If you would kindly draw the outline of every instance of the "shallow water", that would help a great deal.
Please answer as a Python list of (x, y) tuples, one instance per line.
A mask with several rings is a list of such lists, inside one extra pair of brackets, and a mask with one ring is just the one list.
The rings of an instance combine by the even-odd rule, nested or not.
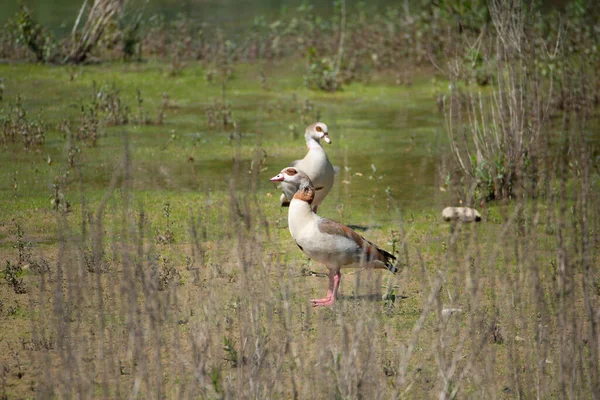
[[(275, 18), (284, 13), (293, 11), (302, 4), (302, 0), (264, 0), (260, 1), (246, 0), (151, 0), (147, 1), (139, 0), (129, 0), (129, 10), (136, 10), (144, 8), (144, 16), (163, 15), (168, 20), (175, 19), (180, 13), (195, 22), (207, 22), (235, 35), (239, 34), (251, 25), (255, 17), (263, 16), (267, 18)], [(37, 20), (58, 36), (69, 33), (84, 0), (28, 0), (24, 2), (34, 12)], [(19, 2), (15, 0), (5, 0), (0, 8), (0, 23), (4, 23), (19, 11)], [(326, 16), (333, 9), (333, 1), (315, 2), (314, 6), (319, 14)], [(394, 5), (398, 3), (390, 0), (378, 0), (369, 2), (370, 6), (377, 6)]]
[[(45, 203), (51, 194), (53, 179), (64, 169), (66, 139), (54, 127), (64, 119), (71, 119), (73, 128), (78, 126), (81, 106), (90, 104), (93, 84), (113, 83), (119, 89), (123, 103), (130, 105), (132, 117), (138, 112), (135, 100), (136, 88), (142, 91), (144, 109), (153, 119), (162, 100), (162, 93), (168, 93), (172, 106), (166, 112), (165, 125), (104, 127), (97, 148), (81, 145), (80, 159), (85, 193), (91, 198), (100, 198), (106, 189), (123, 153), (123, 134), (127, 134), (131, 148), (135, 191), (147, 192), (199, 193), (212, 192), (226, 197), (232, 178), (240, 189), (249, 185), (252, 160), (264, 162), (256, 184), (258, 196), (267, 204), (278, 205), (279, 192), (269, 180), (290, 162), (303, 157), (306, 152), (300, 108), (309, 99), (315, 106), (306, 118), (310, 122), (318, 117), (328, 125), (333, 144), (325, 146), (332, 163), (340, 168), (334, 188), (322, 206), (323, 213), (331, 217), (340, 217), (342, 213), (359, 212), (362, 219), (380, 219), (397, 207), (416, 211), (442, 205), (445, 193), (439, 191), (437, 167), (446, 138), (434, 96), (441, 84), (430, 80), (416, 81), (409, 87), (391, 85), (385, 81), (368, 85), (354, 84), (333, 95), (307, 90), (302, 86), (302, 73), (287, 65), (271, 68), (268, 90), (262, 90), (256, 78), (260, 66), (237, 66), (235, 78), (228, 83), (227, 98), (240, 132), (240, 168), (235, 171), (233, 161), (236, 148), (231, 129), (208, 129), (206, 109), (221, 97), (221, 86), (205, 82), (203, 67), (190, 64), (179, 77), (166, 77), (167, 65), (155, 63), (117, 64), (82, 67), (75, 79), (70, 81), (68, 68), (38, 65), (1, 65), (0, 73), (6, 84), (5, 103), (12, 102), (19, 93), (30, 115), (41, 114), (50, 129), (43, 149), (27, 152), (17, 147), (2, 154), (5, 161), (0, 169), (2, 198), (11, 201), (13, 176), (18, 170), (20, 204)], [(298, 133), (294, 139), (289, 127), (296, 124)], [(48, 157), (54, 161), (48, 166)]]

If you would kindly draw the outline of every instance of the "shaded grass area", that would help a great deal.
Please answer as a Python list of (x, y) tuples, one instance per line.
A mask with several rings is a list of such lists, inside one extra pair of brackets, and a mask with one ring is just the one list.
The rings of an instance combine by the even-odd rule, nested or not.
[[(159, 398), (188, 397), (320, 398), (465, 397), (560, 397), (593, 393), (597, 384), (598, 270), (598, 179), (597, 173), (568, 167), (560, 157), (548, 197), (492, 204), (482, 210), (484, 222), (475, 226), (442, 224), (438, 211), (456, 195), (441, 191), (437, 168), (445, 135), (438, 133), (443, 118), (436, 112), (435, 96), (446, 84), (422, 78), (409, 87), (388, 85), (384, 76), (367, 86), (357, 84), (332, 95), (299, 90), (302, 74), (286, 63), (272, 69), (267, 92), (259, 87), (257, 66), (239, 66), (224, 92), (233, 120), (211, 128), (207, 114), (223, 97), (222, 85), (205, 82), (202, 68), (189, 66), (181, 76), (167, 78), (163, 63), (85, 66), (72, 81), (68, 69), (33, 65), (1, 65), (0, 72), (6, 81), (5, 103), (21, 93), (26, 110), (35, 114), (40, 108), (48, 129), (45, 146), (25, 151), (17, 144), (6, 144), (0, 169), (0, 252), (2, 260), (14, 264), (27, 293), (17, 294), (5, 270), (0, 288), (2, 391), (10, 398), (79, 396)], [(307, 260), (288, 236), (286, 212), (278, 204), (279, 190), (266, 180), (304, 153), (302, 129), (319, 116), (329, 127), (334, 144), (326, 150), (340, 170), (333, 190), (319, 210), (324, 216), (359, 227), (366, 238), (397, 254), (402, 272), (394, 276), (380, 271), (343, 271), (340, 300), (333, 309), (311, 310), (308, 299), (322, 296), (326, 286), (323, 267)], [(96, 148), (81, 140), (73, 167), (67, 167), (69, 140), (54, 127), (67, 117), (76, 126), (81, 106), (92, 102), (94, 80), (98, 87), (113, 82), (133, 116), (137, 113), (136, 88), (144, 95), (143, 109), (154, 119), (167, 92), (164, 124), (102, 126)], [(53, 183), (58, 185), (69, 210), (53, 210)]]

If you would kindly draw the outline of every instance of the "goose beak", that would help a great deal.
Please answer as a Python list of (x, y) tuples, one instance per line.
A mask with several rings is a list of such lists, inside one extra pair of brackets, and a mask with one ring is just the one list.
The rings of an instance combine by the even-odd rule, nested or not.
[(284, 175), (281, 173), (279, 174), (274, 177), (270, 179), (270, 181), (275, 182), (283, 181), (284, 179)]
[(325, 132), (322, 137), (322, 138), (326, 143), (331, 144), (331, 139), (329, 137), (327, 132)]

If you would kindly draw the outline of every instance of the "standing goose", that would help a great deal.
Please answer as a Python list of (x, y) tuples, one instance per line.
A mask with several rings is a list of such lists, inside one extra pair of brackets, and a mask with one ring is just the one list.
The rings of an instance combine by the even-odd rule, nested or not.
[(354, 267), (365, 267), (387, 269), (394, 273), (398, 270), (393, 263), (395, 256), (379, 248), (345, 225), (316, 215), (311, 206), (316, 198), (316, 191), (307, 174), (294, 167), (289, 167), (284, 169), (276, 176), (270, 179), (274, 182), (280, 181), (288, 184), (294, 188), (295, 192), (289, 205), (288, 222), (290, 232), (300, 249), (311, 258), (326, 265), (329, 270), (329, 286), (326, 298), (311, 300), (314, 306), (332, 306), (336, 299), (341, 277), (341, 268)]
[[(291, 163), (289, 167), (295, 167), (305, 172), (313, 183), (316, 192), (314, 198), (312, 205), (315, 212), (324, 199), (332, 188), (334, 180), (334, 168), (330, 162), (320, 142), (321, 139), (328, 143), (332, 143), (328, 135), (328, 128), (324, 123), (316, 122), (306, 128), (305, 132), (305, 136), (308, 152), (302, 160), (297, 160)], [(284, 181), (282, 184), (283, 193), (280, 198), (282, 207), (289, 206), (296, 190), (294, 186)]]

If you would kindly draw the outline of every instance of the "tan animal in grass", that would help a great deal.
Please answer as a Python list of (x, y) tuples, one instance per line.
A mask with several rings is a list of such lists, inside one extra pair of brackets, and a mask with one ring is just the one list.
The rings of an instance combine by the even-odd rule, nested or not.
[(327, 294), (325, 298), (311, 300), (314, 306), (330, 306), (334, 304), (337, 295), (341, 277), (341, 268), (364, 267), (387, 269), (394, 273), (398, 270), (394, 263), (395, 257), (386, 251), (379, 248), (345, 225), (319, 216), (314, 212), (312, 206), (316, 196), (316, 191), (307, 174), (294, 167), (288, 167), (270, 180), (284, 182), (296, 189), (289, 206), (288, 221), (290, 233), (300, 249), (312, 259), (326, 265), (329, 270), (329, 285)]
[(481, 216), (478, 211), (472, 208), (466, 207), (446, 207), (442, 212), (442, 216), (445, 221), (449, 221), (472, 222), (474, 221), (477, 222), (481, 221)]
[[(330, 191), (334, 182), (334, 168), (328, 158), (320, 142), (321, 139), (328, 143), (332, 143), (328, 135), (328, 128), (323, 122), (317, 122), (308, 126), (305, 131), (306, 144), (308, 148), (308, 152), (303, 159), (292, 162), (289, 166), (297, 168), (305, 172), (313, 183), (315, 190), (315, 196), (312, 205), (315, 212), (324, 199)], [(294, 186), (284, 181), (282, 184), (283, 193), (280, 198), (282, 206), (288, 207), (296, 191)]]

